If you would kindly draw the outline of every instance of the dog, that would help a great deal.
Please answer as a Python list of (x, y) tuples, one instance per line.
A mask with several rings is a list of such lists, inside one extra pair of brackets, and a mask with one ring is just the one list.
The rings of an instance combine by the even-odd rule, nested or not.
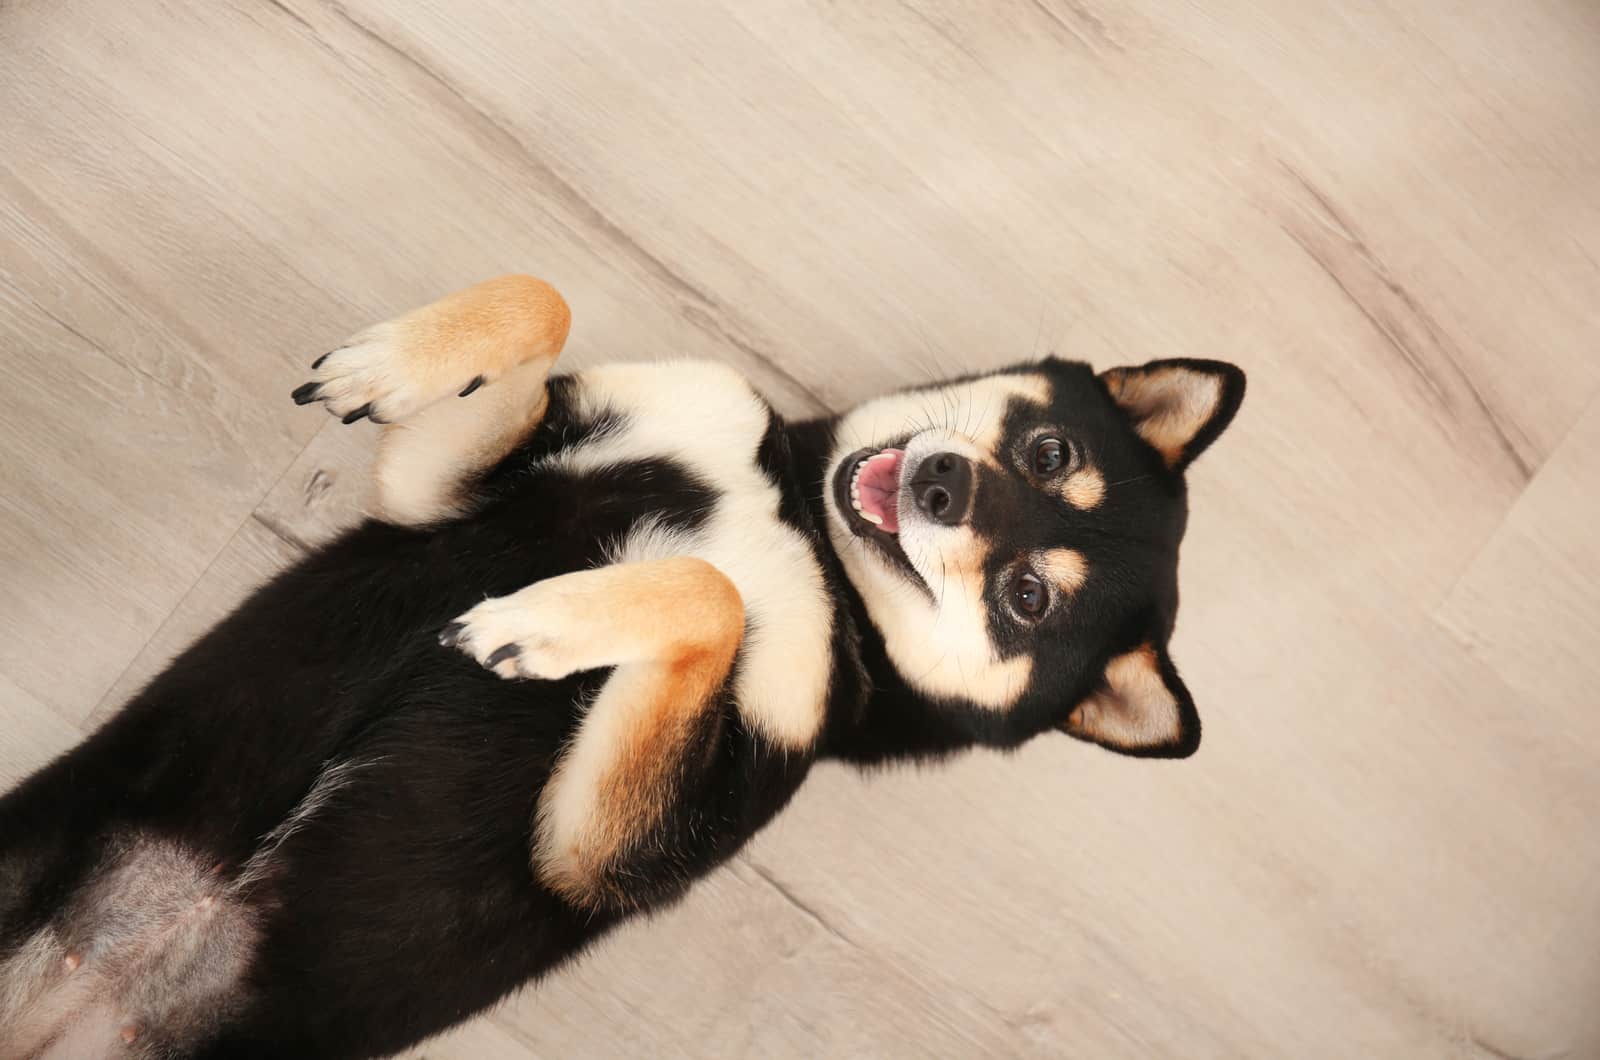
[(1232, 421), (1245, 391), (1244, 373), (1221, 361), (1167, 360), (1102, 372), (1054, 357), (882, 397), (841, 415), (787, 423), (735, 372), (713, 363), (632, 364), (550, 375), (571, 323), (563, 298), (544, 281), (508, 275), (371, 328), (316, 361), (294, 400), (382, 424), (372, 517), (274, 578), (184, 652), (101, 729), (0, 800), (0, 1057), (372, 1057), (398, 1051), (476, 1013), (567, 960), (628, 916), (661, 907), (738, 850), (786, 804), (819, 757), (869, 765), (947, 756), (976, 745), (1003, 748), (1055, 731), (1131, 756), (1187, 757), (1199, 746), (1201, 721), (1167, 651), (1176, 615), (1187, 467)]

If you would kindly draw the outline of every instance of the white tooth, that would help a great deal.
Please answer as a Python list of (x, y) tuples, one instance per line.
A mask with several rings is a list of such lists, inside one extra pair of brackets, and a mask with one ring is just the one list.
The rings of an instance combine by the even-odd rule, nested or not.
[(876, 525), (881, 524), (883, 520), (880, 516), (863, 511), (860, 512), (863, 518)]

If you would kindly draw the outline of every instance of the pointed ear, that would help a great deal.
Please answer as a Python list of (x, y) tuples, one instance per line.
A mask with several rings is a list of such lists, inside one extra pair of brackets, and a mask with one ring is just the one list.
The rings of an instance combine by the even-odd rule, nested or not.
[(1235, 415), (1245, 393), (1245, 374), (1238, 368), (1225, 362), (1189, 359), (1153, 361), (1141, 367), (1113, 368), (1099, 375), (1112, 399), (1127, 413), (1140, 436), (1161, 453), (1170, 468), (1180, 472), (1220, 435)]
[(1200, 721), (1192, 700), (1164, 651), (1146, 644), (1128, 653), (1112, 658), (1106, 668), (1102, 684), (1074, 708), (1060, 727), (1069, 734), (1124, 754), (1146, 757), (1186, 758), (1198, 748), (1201, 732)]

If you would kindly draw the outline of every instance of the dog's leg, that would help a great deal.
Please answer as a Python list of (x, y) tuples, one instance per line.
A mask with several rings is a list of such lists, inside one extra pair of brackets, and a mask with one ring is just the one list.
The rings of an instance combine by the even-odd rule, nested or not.
[(312, 364), (311, 380), (293, 392), (297, 403), (321, 402), (347, 424), (366, 417), (387, 425), (379, 450), (376, 471), (376, 508), (387, 521), (421, 525), (458, 514), (462, 506), (461, 487), (468, 478), (501, 458), (543, 418), (547, 402), (545, 380), (565, 341), (571, 321), (568, 307), (551, 285), (530, 277), (513, 275), (490, 280), (363, 331)]
[(625, 877), (628, 860), (653, 840), (692, 769), (696, 751), (714, 738), (720, 716), (715, 708), (744, 633), (744, 608), (736, 587), (717, 568), (699, 559), (681, 557), (614, 565), (560, 576), (477, 606), (446, 628), (441, 640), (462, 649), (502, 677), (554, 679), (585, 670), (615, 667), (555, 770), (539, 801), (534, 866), (546, 884), (576, 904), (591, 907), (632, 905)]

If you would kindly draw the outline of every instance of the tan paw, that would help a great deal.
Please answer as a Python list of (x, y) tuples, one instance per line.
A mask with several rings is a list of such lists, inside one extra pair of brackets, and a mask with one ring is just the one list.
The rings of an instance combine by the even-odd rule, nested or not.
[(556, 679), (604, 664), (594, 661), (593, 646), (585, 650), (583, 629), (563, 605), (560, 592), (549, 590), (550, 583), (541, 583), (507, 596), (487, 599), (446, 626), (438, 637), (442, 646), (458, 648), (504, 679)]
[(468, 396), (486, 381), (483, 374), (457, 379), (441, 369), (440, 358), (424, 356), (415, 348), (410, 329), (397, 320), (367, 328), (340, 347), (322, 356), (312, 365), (311, 380), (291, 393), (297, 405), (321, 401), (330, 413), (349, 424), (366, 417), (380, 423), (397, 422), (448, 396)]

